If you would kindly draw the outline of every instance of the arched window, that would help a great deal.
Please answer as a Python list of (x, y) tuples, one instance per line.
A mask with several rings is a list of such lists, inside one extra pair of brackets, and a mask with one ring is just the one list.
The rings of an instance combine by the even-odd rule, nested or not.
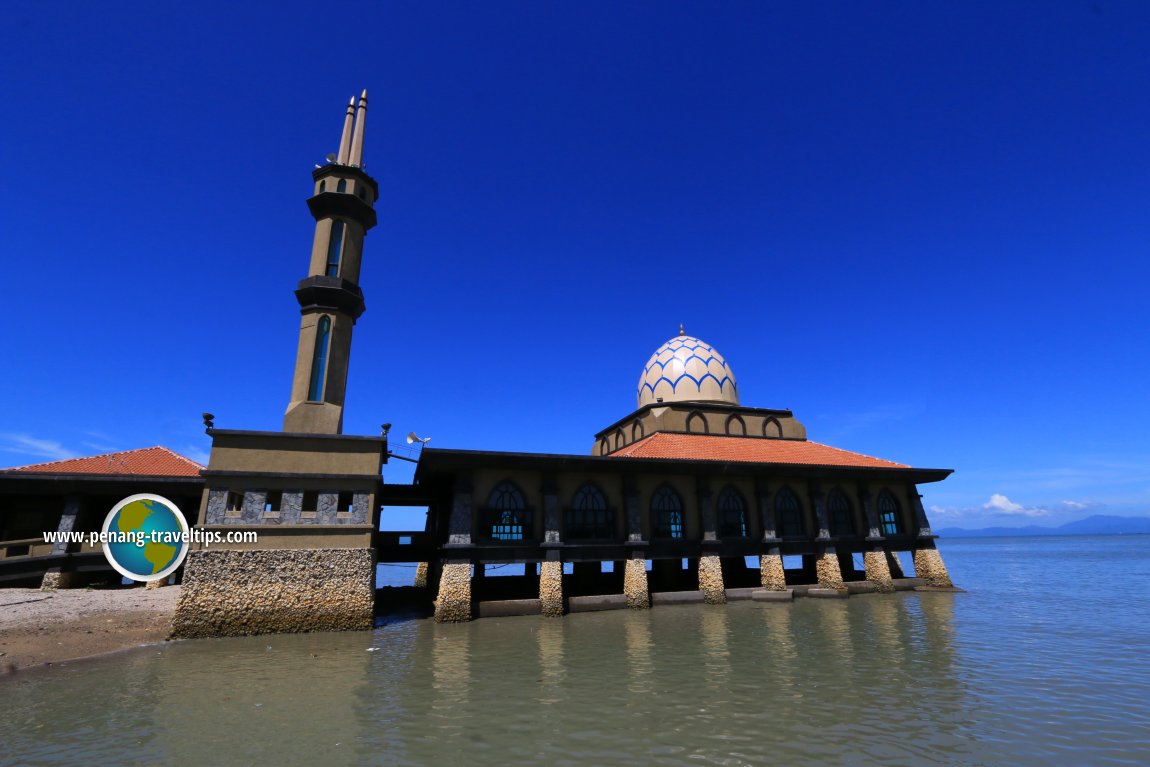
[(679, 539), (683, 538), (683, 508), (682, 501), (678, 493), (668, 485), (664, 484), (657, 489), (651, 499), (652, 529), (653, 537)]
[(331, 330), (331, 318), (325, 315), (321, 317), (317, 324), (316, 335), (312, 361), (308, 398), (309, 401), (318, 402), (323, 400), (326, 380), (326, 370)]
[(639, 439), (643, 438), (645, 434), (641, 421), (636, 421), (632, 427), (632, 442), (638, 441)]
[(606, 455), (610, 453), (610, 447), (608, 439), (605, 437), (603, 437), (600, 442), (600, 455)]
[(882, 534), (886, 536), (900, 535), (901, 529), (899, 507), (898, 502), (890, 492), (884, 489), (878, 496), (877, 504)]
[(576, 491), (571, 508), (566, 511), (565, 540), (603, 540), (612, 539), (616, 536), (614, 512), (608, 508), (606, 497), (596, 484), (587, 482)]
[(746, 436), (746, 426), (744, 421), (739, 415), (730, 415), (726, 422), (726, 433), (729, 435)]
[(326, 180), (321, 180), (320, 184), (319, 185), (319, 192), (322, 193), (326, 191)]
[(620, 429), (617, 429), (614, 439), (615, 447), (616, 451), (617, 450), (624, 446), (625, 440), (624, 432)]
[(339, 270), (344, 244), (344, 237), (345, 225), (343, 221), (339, 219), (332, 221), (327, 258), (326, 270), (325, 275), (331, 277), (339, 276)]
[(705, 417), (701, 414), (697, 412), (693, 412), (688, 416), (687, 423), (687, 431), (690, 433), (708, 433), (707, 423)]
[(512, 481), (504, 481), (497, 485), (489, 495), (485, 515), (488, 537), (493, 540), (506, 541), (520, 541), (529, 538), (531, 534), (531, 510), (526, 506), (523, 494)]
[(345, 179), (340, 179), (337, 184), (337, 193), (346, 193), (347, 182)]
[(719, 494), (716, 505), (718, 513), (719, 529), (719, 535), (721, 539), (734, 538), (745, 538), (749, 536), (746, 517), (746, 508), (743, 497), (734, 487), (728, 486)]
[(790, 488), (784, 486), (775, 496), (775, 505), (777, 530), (776, 534), (780, 537), (795, 537), (804, 535), (801, 514), (801, 508), (798, 498)]
[(848, 499), (840, 489), (835, 488), (827, 496), (826, 506), (831, 528), (830, 533), (835, 536), (850, 536), (855, 534), (851, 511), (851, 507)]
[(777, 419), (770, 417), (764, 421), (763, 428), (763, 436), (771, 438), (781, 438), (781, 427)]

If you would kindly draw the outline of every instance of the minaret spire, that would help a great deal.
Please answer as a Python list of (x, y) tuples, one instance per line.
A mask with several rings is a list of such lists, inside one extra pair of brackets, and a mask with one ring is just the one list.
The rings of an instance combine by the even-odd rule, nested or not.
[(349, 165), (349, 156), (350, 152), (352, 131), (355, 113), (355, 99), (353, 95), (349, 100), (337, 157), (337, 162), (342, 165)]
[(301, 310), (300, 331), (291, 396), (284, 418), (284, 432), (319, 434), (341, 434), (353, 328), (366, 307), (359, 283), (365, 234), (378, 223), (374, 207), (379, 192), (377, 183), (361, 169), (367, 95), (365, 90), (357, 106), (354, 96), (347, 109), (337, 162), (316, 166), (312, 173), (314, 195), (307, 202), (316, 224), (307, 276), (299, 282), (296, 294)]
[(367, 106), (367, 91), (365, 88), (361, 95), (357, 111), (351, 145), (349, 162), (347, 163), (355, 167), (362, 167), (364, 129)]

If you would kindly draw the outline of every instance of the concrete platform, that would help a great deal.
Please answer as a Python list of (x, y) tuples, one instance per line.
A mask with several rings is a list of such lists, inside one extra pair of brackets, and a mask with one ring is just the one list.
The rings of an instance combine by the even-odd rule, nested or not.
[(705, 599), (703, 592), (699, 590), (693, 590), (691, 591), (665, 592), (652, 592), (650, 595), (652, 606), (662, 605), (703, 603)]
[(807, 591), (806, 596), (814, 598), (843, 599), (848, 598), (849, 594), (848, 590), (842, 590), (826, 588), (811, 587)]
[(476, 604), (476, 616), (482, 618), (489, 617), (499, 617), (537, 615), (542, 613), (541, 601), (537, 599), (524, 599), (522, 600), (505, 600), (483, 601)]
[(577, 596), (568, 598), (568, 612), (572, 613), (624, 609), (628, 607), (626, 596), (622, 594), (609, 594), (605, 595), (599, 595)]
[(770, 591), (763, 589), (757, 589), (752, 591), (751, 597), (754, 601), (763, 602), (793, 602), (794, 594), (794, 589), (787, 589), (779, 591)]
[(877, 590), (877, 585), (869, 581), (853, 581), (845, 583), (850, 594), (861, 594), (872, 593)]
[(760, 587), (750, 587), (746, 588), (731, 588), (724, 590), (728, 601), (749, 600), (753, 599), (754, 592), (762, 590)]
[(919, 578), (903, 578), (901, 579), (893, 579), (893, 584), (896, 591), (909, 591), (921, 586), (926, 586), (925, 581)]

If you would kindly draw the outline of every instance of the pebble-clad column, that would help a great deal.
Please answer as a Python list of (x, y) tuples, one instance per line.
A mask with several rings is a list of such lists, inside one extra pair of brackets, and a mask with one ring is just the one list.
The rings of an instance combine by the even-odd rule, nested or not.
[(842, 576), (837, 554), (832, 551), (827, 551), (820, 555), (816, 563), (816, 572), (819, 585), (825, 588), (841, 590), (846, 589)]
[(546, 561), (541, 563), (540, 574), (540, 598), (543, 616), (560, 617), (564, 614), (562, 579), (563, 575), (563, 564), (559, 561)]
[(880, 548), (864, 552), (864, 566), (866, 579), (875, 585), (877, 592), (888, 593), (895, 591), (885, 552)]
[(726, 597), (720, 557), (712, 555), (700, 557), (698, 570), (699, 588), (703, 592), (705, 602), (709, 604), (726, 604)]
[(760, 568), (761, 584), (764, 589), (770, 591), (785, 591), (787, 587), (783, 559), (778, 544), (780, 540), (777, 536), (777, 527), (775, 511), (771, 501), (770, 489), (766, 482), (759, 480), (756, 484), (756, 496), (763, 528), (763, 537), (762, 542), (769, 545), (768, 553), (760, 555)]
[(927, 586), (942, 588), (953, 588), (953, 584), (939, 552), (933, 546), (929, 548), (921, 548), (914, 551), (914, 563), (916, 576), (922, 579)]
[(417, 564), (414, 582), (414, 588), (426, 588), (428, 584), (428, 577), (429, 563), (425, 562), (419, 562)]
[(625, 564), (624, 575), (624, 592), (629, 608), (638, 609), (648, 609), (650, 605), (646, 564), (644, 559), (628, 559)]
[(440, 580), (439, 594), (435, 602), (434, 618), (436, 622), (460, 622), (472, 620), (471, 587), (471, 563), (449, 563), (444, 565)]
[(770, 591), (783, 591), (787, 589), (783, 560), (781, 554), (765, 554), (760, 556), (760, 564), (761, 584), (764, 589)]

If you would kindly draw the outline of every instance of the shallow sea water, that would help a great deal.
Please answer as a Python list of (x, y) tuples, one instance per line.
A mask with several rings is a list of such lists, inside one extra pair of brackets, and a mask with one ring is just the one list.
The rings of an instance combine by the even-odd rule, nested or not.
[(437, 625), (426, 619), (394, 619), (372, 633), (277, 636), (174, 643), (0, 678), (0, 764), (351, 764), (758, 765), (824, 764), (847, 765), (1150, 765), (1150, 536), (944, 540), (939, 545), (953, 578), (967, 593), (903, 593), (777, 604), (690, 605), (545, 618), (486, 619), (463, 625)]

